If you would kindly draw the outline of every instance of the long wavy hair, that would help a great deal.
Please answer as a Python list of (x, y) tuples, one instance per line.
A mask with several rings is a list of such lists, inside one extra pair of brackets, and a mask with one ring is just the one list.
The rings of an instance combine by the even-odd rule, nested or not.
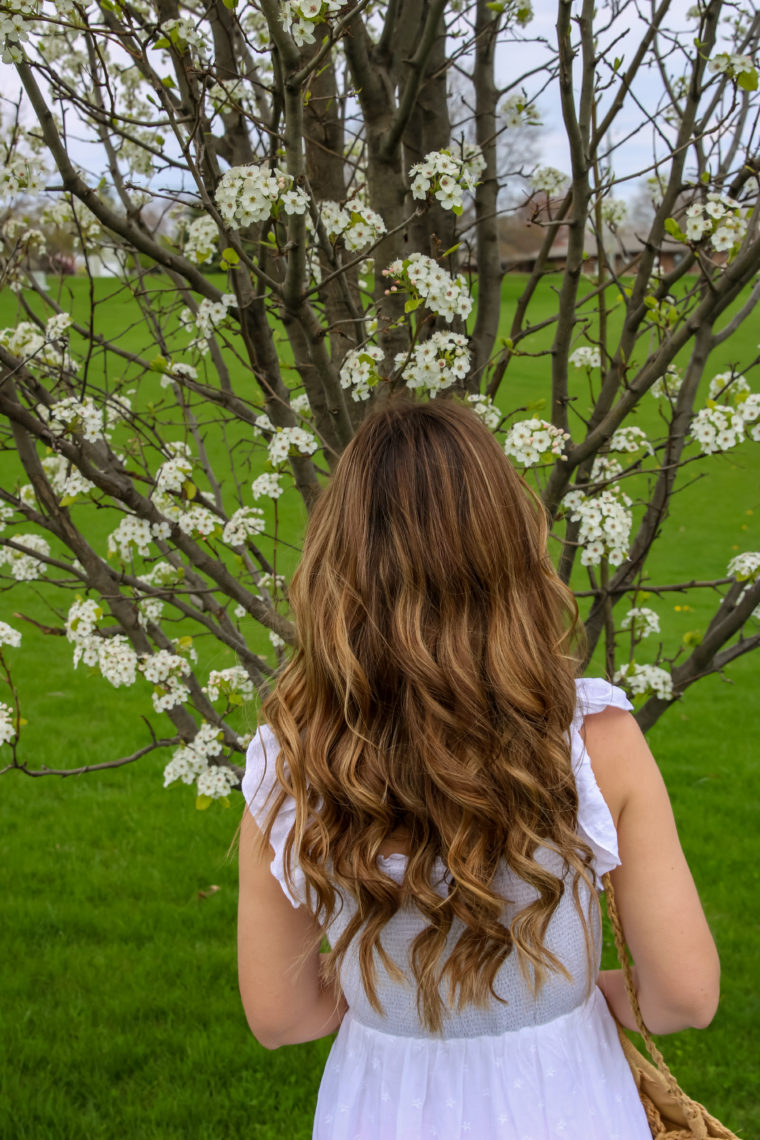
[[(296, 859), (306, 877), (309, 907), (325, 928), (349, 895), (356, 901), (355, 913), (333, 948), (329, 970), (337, 971), (350, 943), (357, 937), (361, 973), (369, 1000), (381, 1012), (376, 986), (376, 959), (396, 978), (400, 971), (381, 946), (382, 930), (402, 905), (418, 907), (426, 923), (410, 949), (419, 1016), (432, 1031), (441, 1031), (447, 989), (450, 1006), (487, 1005), (501, 964), (514, 950), (527, 983), (537, 992), (549, 972), (568, 972), (543, 943), (550, 920), (570, 881), (591, 957), (591, 915), (578, 884), (592, 884), (591, 852), (576, 833), (578, 803), (567, 734), (575, 707), (577, 609), (571, 593), (558, 577), (547, 553), (547, 522), (541, 504), (514, 470), (494, 438), (471, 410), (449, 398), (427, 403), (394, 397), (362, 423), (314, 508), (290, 594), (298, 645), (262, 710), (278, 741), (278, 787), (264, 831), (266, 838), (286, 795), (294, 797), (297, 815), (286, 846), (286, 868)], [(536, 898), (507, 924), (497, 876), (504, 865), (535, 889)], [(393, 880), (376, 861), (384, 842), (401, 829), (410, 849), (402, 884)], [(536, 859), (537, 850), (547, 847), (561, 854), (565, 870), (560, 878)], [(446, 866), (447, 894), (435, 889), (437, 859)], [(446, 940), (456, 920), (460, 933), (449, 953)]]

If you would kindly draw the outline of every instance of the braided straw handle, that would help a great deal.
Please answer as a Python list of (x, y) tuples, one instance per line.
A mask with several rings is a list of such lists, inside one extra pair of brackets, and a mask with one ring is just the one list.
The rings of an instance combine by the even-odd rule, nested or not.
[(649, 1055), (666, 1082), (670, 1091), (682, 1106), (686, 1118), (694, 1129), (697, 1136), (706, 1134), (704, 1122), (699, 1119), (699, 1111), (694, 1101), (685, 1094), (667, 1065), (643, 1020), (633, 980), (632, 971), (610, 874), (606, 873), (602, 878), (607, 900), (607, 911), (613, 931), (618, 958), (623, 971), (626, 992), (640, 1034), (644, 1042)]

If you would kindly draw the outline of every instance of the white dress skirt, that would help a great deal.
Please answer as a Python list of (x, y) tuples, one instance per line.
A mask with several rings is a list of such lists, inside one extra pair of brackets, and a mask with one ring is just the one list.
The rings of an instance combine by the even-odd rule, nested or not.
[[(648, 1124), (604, 998), (595, 985), (589, 994), (586, 942), (570, 889), (566, 891), (547, 930), (546, 944), (564, 964), (571, 978), (552, 973), (535, 999), (522, 979), (514, 954), (502, 966), (493, 986), (501, 999), (486, 1009), (449, 1010), (441, 1035), (433, 1035), (419, 1022), (407, 951), (424, 922), (416, 909), (399, 910), (383, 932), (383, 948), (407, 975), (404, 983), (390, 978), (378, 960), (378, 992), (383, 1014), (371, 1008), (362, 985), (357, 955), (350, 946), (341, 970), (341, 983), (349, 1008), (328, 1058), (320, 1087), (313, 1136), (318, 1140), (652, 1140)], [(578, 831), (594, 852), (597, 879), (619, 864), (616, 831), (606, 804), (597, 785), (580, 732), (584, 716), (610, 706), (631, 709), (624, 692), (602, 680), (578, 681), (578, 706), (571, 730), (572, 755), (579, 799)], [(269, 727), (261, 728), (249, 747), (242, 791), (257, 822), (263, 823), (273, 783), (277, 744)], [(299, 867), (293, 867), (292, 889), (287, 885), (283, 862), (285, 839), (294, 821), (295, 804), (288, 800), (279, 814), (272, 832), (272, 871), (294, 907), (304, 904), (305, 886)], [(505, 922), (536, 896), (533, 889), (504, 869)], [(391, 855), (378, 861), (387, 875), (401, 882), (406, 856)], [(326, 935), (334, 942), (352, 915), (352, 900), (348, 899)], [(564, 869), (556, 854), (545, 849), (536, 857), (561, 876)], [(440, 863), (439, 890), (446, 890), (446, 869)], [(595, 930), (597, 969), (601, 950), (599, 930)], [(450, 938), (452, 947), (461, 930), (454, 925)]]

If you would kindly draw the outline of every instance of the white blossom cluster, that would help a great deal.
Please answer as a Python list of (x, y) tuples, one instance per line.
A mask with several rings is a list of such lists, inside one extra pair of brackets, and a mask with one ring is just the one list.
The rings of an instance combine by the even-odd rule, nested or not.
[(251, 487), (252, 495), (254, 502), (263, 497), (274, 499), (278, 499), (283, 492), (283, 488), (280, 481), (281, 477), (279, 472), (273, 473), (265, 473), (257, 477), (253, 482)]
[(503, 119), (505, 126), (509, 128), (516, 128), (524, 126), (536, 126), (541, 125), (541, 118), (535, 104), (529, 102), (524, 92), (514, 94), (505, 99), (499, 108), (499, 113)]
[[(23, 155), (17, 152), (6, 157), (0, 167), (0, 196), (4, 199), (23, 194), (35, 194), (44, 192), (45, 174), (43, 164), (39, 157), (32, 155)], [(0, 36), (4, 33), (8, 25), (8, 16), (0, 13)], [(4, 63), (8, 61), (3, 57)]]
[(0, 646), (6, 645), (12, 647), (19, 647), (21, 643), (21, 633), (3, 621), (0, 621)]
[(315, 42), (315, 27), (328, 18), (339, 13), (344, 4), (342, 0), (283, 0), (283, 6), (280, 18), (285, 28), (292, 36), (296, 44), (300, 46)]
[(486, 165), (481, 148), (476, 144), (462, 142), (455, 151), (446, 149), (428, 153), (423, 160), (410, 168), (409, 173), (412, 195), (416, 199), (425, 199), (431, 192), (445, 209), (450, 209), (459, 214), (463, 210), (464, 192), (473, 192)]
[(626, 688), (632, 696), (641, 695), (652, 695), (664, 700), (673, 700), (673, 684), (671, 675), (667, 670), (653, 665), (641, 665), (631, 662), (620, 667), (617, 671), (614, 678), (615, 682), (623, 682)]
[(735, 576), (738, 581), (746, 581), (750, 582), (754, 581), (760, 571), (760, 552), (743, 552), (730, 560), (727, 570), (727, 574), (731, 576)]
[[(174, 753), (164, 772), (164, 788), (177, 780), (189, 785), (198, 780), (198, 793), (208, 795), (212, 798), (222, 798), (236, 781), (234, 774), (228, 769), (217, 766), (209, 766), (209, 759), (221, 754), (223, 734), (218, 727), (204, 721), (200, 726), (193, 740), (180, 746)], [(200, 783), (201, 777), (205, 777), (203, 788)], [(210, 772), (211, 776), (205, 776)]]
[(42, 466), (54, 492), (58, 497), (71, 501), (81, 494), (88, 494), (95, 486), (82, 475), (78, 468), (68, 461), (64, 456), (54, 454), (42, 459)]
[[(199, 344), (200, 352), (208, 351), (208, 341), (216, 328), (222, 325), (227, 318), (229, 308), (237, 303), (235, 294), (224, 294), (216, 303), (205, 297), (201, 300), (194, 316), (189, 308), (184, 308), (180, 315), (180, 321), (188, 328), (195, 324), (200, 337)], [(176, 371), (186, 366), (178, 365), (172, 370)]]
[(159, 588), (167, 588), (173, 586), (182, 581), (184, 574), (184, 570), (165, 561), (159, 561), (148, 571), (140, 571), (140, 580), (151, 586)]
[(698, 242), (705, 236), (709, 236), (715, 251), (729, 251), (740, 244), (746, 232), (747, 226), (747, 218), (743, 207), (734, 199), (724, 193), (716, 192), (708, 192), (705, 202), (695, 201), (686, 208), (685, 235), (688, 240)]
[(207, 540), (220, 532), (222, 528), (219, 518), (210, 510), (200, 504), (194, 504), (179, 513), (176, 520), (179, 527), (184, 533), (193, 538)]
[(218, 700), (220, 696), (229, 697), (234, 695), (246, 700), (252, 699), (254, 694), (254, 684), (247, 671), (243, 666), (235, 666), (220, 670), (212, 670), (209, 675), (208, 684), (203, 690), (212, 702)]
[[(6, 704), (0, 702), (0, 745), (10, 743), (16, 735), (15, 716), (14, 710)], [(3, 56), (4, 62), (8, 62)]]
[(654, 454), (654, 450), (645, 433), (641, 428), (631, 425), (618, 427), (611, 437), (609, 446), (611, 451), (632, 454), (642, 450), (649, 454)]
[(550, 458), (551, 456), (562, 457), (565, 444), (570, 435), (548, 422), (537, 418), (532, 418), (515, 423), (507, 434), (504, 444), (505, 453), (523, 466), (532, 466)]
[(334, 242), (342, 237), (346, 249), (351, 252), (363, 250), (378, 240), (387, 231), (382, 217), (359, 199), (353, 197), (343, 206), (331, 200), (325, 200), (319, 204), (321, 218), (330, 240)]
[(545, 193), (550, 198), (555, 197), (563, 191), (568, 181), (567, 175), (550, 166), (539, 166), (533, 172), (530, 178), (530, 182), (534, 191)]
[(594, 459), (590, 475), (591, 482), (604, 482), (613, 480), (622, 473), (623, 468), (619, 461), (613, 457), (606, 455), (597, 455)]
[(313, 454), (317, 449), (319, 443), (313, 434), (300, 427), (278, 427), (271, 429), (273, 433), (269, 441), (268, 450), (269, 460), (273, 467), (279, 467), (293, 451), (306, 455)]
[(302, 393), (291, 398), (291, 408), (297, 415), (308, 420), (312, 418), (312, 410), (307, 393)]
[(468, 395), (467, 399), (475, 413), (491, 431), (495, 431), (501, 421), (501, 413), (494, 403), (491, 397), (477, 393)]
[(714, 406), (702, 409), (693, 417), (690, 428), (690, 437), (699, 444), (702, 454), (707, 455), (728, 450), (737, 445), (744, 437), (744, 420), (740, 412), (726, 407)]
[(182, 680), (191, 672), (191, 664), (183, 657), (162, 649), (152, 654), (144, 656), (140, 659), (139, 668), (147, 680), (155, 685), (152, 697), (154, 709), (157, 713), (171, 709), (189, 698), (189, 690)]
[(618, 488), (607, 488), (597, 495), (587, 497), (581, 490), (573, 490), (566, 494), (563, 500), (572, 521), (580, 523), (578, 539), (583, 547), (580, 561), (583, 566), (597, 566), (603, 557), (607, 557), (611, 565), (617, 566), (626, 558), (629, 548), (632, 523), (631, 499)]
[(147, 629), (150, 624), (158, 624), (162, 618), (164, 603), (160, 598), (150, 597), (141, 597), (138, 601), (138, 619), (139, 623), (142, 627)]
[(155, 535), (156, 524), (151, 524), (148, 520), (132, 515), (125, 515), (120, 521), (118, 527), (108, 536), (107, 545), (109, 557), (117, 554), (125, 561), (129, 561), (134, 553), (147, 558), (150, 554), (150, 545)]
[(203, 215), (188, 223), (183, 252), (188, 259), (199, 265), (212, 261), (218, 250), (218, 228), (213, 218), (207, 215)]
[(72, 362), (61, 342), (61, 333), (49, 337), (31, 322), (20, 321), (13, 327), (0, 330), (0, 343), (11, 353), (26, 362), (45, 365), (57, 369), (70, 369)]
[(722, 401), (736, 405), (742, 402), (750, 392), (750, 386), (746, 379), (743, 375), (729, 371), (718, 374), (710, 381), (708, 395), (710, 401)]
[[(735, 577), (738, 582), (748, 582), (743, 594), (756, 579), (760, 570), (760, 552), (743, 552), (732, 559), (729, 563), (727, 570), (727, 574)], [(752, 617), (760, 621), (760, 604), (754, 609)]]
[(138, 661), (137, 655), (126, 637), (122, 635), (115, 635), (108, 638), (99, 638), (98, 659), (98, 665), (102, 676), (115, 687), (128, 686), (135, 684)]
[(715, 54), (710, 61), (708, 69), (714, 73), (722, 73), (738, 81), (745, 75), (750, 79), (757, 74), (753, 60), (750, 56), (738, 53), (721, 52)]
[(578, 368), (584, 368), (588, 369), (601, 367), (601, 352), (598, 347), (582, 346), (572, 352), (569, 356), (569, 363)]
[(222, 81), (218, 80), (207, 88), (206, 95), (216, 112), (225, 108), (229, 110), (241, 103), (245, 96), (245, 82), (241, 79)]
[(11, 575), (16, 581), (30, 581), (41, 577), (45, 570), (45, 564), (34, 554), (46, 556), (50, 554), (50, 547), (48, 543), (41, 535), (33, 534), (17, 534), (13, 536), (13, 541), (32, 553), (26, 553), (6, 546), (0, 548), (0, 565), (7, 564)]
[(163, 20), (159, 26), (159, 30), (164, 38), (170, 41), (178, 50), (182, 54), (191, 47), (196, 55), (203, 55), (207, 50), (208, 44), (199, 23), (186, 18), (175, 18), (167, 20)]
[(346, 355), (340, 371), (340, 381), (342, 389), (350, 389), (353, 400), (358, 401), (365, 400), (369, 398), (371, 388), (379, 379), (377, 364), (384, 359), (384, 352), (376, 345), (367, 345), (359, 349), (352, 349)]
[(197, 379), (197, 370), (194, 366), (184, 363), (176, 363), (169, 366), (161, 375), (161, 387), (164, 388), (171, 386), (172, 382), (181, 382), (184, 380), (189, 380), (193, 381)]
[(470, 355), (467, 338), (460, 334), (436, 330), (428, 339), (414, 347), (410, 357), (405, 353), (398, 353), (395, 358), (395, 366), (402, 369), (401, 374), (410, 389), (423, 388), (432, 397), (466, 376), (470, 365)]
[(657, 379), (650, 388), (650, 392), (652, 396), (659, 399), (665, 397), (672, 403), (677, 397), (683, 382), (683, 378), (679, 370), (676, 366), (671, 364), (667, 368), (665, 374)]
[(304, 191), (298, 187), (294, 188), (292, 176), (277, 168), (273, 173), (267, 165), (234, 166), (224, 172), (216, 191), (216, 201), (223, 219), (230, 225), (245, 227), (275, 215), (281, 209), (287, 214), (304, 214), (308, 210), (309, 200)]
[(755, 442), (760, 442), (760, 394), (756, 393), (750, 393), (738, 406), (738, 411), (742, 418), (746, 435)]
[(394, 261), (382, 272), (384, 276), (391, 279), (392, 283), (386, 292), (391, 294), (405, 289), (413, 300), (422, 299), (431, 311), (440, 315), (450, 323), (458, 316), (465, 319), (470, 315), (473, 302), (464, 276), (460, 274), (454, 278), (433, 259), (416, 251), (407, 258)]
[(627, 205), (623, 200), (607, 197), (602, 200), (601, 209), (602, 221), (608, 226), (613, 229), (618, 227), (627, 218)]
[(89, 396), (81, 400), (72, 396), (52, 404), (49, 408), (42, 404), (38, 405), (37, 412), (40, 417), (54, 433), (63, 435), (73, 433), (80, 435), (88, 442), (96, 442), (105, 437), (105, 429), (103, 412)]
[(224, 526), (222, 536), (223, 541), (227, 544), (234, 546), (244, 545), (247, 538), (262, 533), (265, 528), (265, 522), (263, 512), (260, 508), (252, 507), (242, 507), (235, 512)]
[(622, 619), (621, 626), (623, 630), (632, 630), (635, 637), (638, 640), (660, 631), (660, 622), (658, 614), (649, 607), (632, 607)]
[(97, 628), (97, 623), (103, 615), (102, 607), (94, 599), (77, 599), (70, 607), (67, 616), (65, 627), (67, 640), (75, 644), (86, 641), (93, 636)]
[(156, 489), (160, 494), (181, 493), (185, 483), (191, 480), (192, 472), (192, 461), (182, 456), (177, 456), (163, 463), (157, 470), (155, 480)]

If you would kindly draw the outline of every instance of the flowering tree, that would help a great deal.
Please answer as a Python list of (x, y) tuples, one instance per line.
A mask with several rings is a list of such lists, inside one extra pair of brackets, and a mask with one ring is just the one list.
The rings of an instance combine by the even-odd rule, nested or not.
[[(158, 748), (173, 748), (164, 779), (195, 784), (201, 806), (235, 786), (245, 741), (235, 726), (235, 708), (268, 685), (291, 633), (283, 568), (297, 533), (295, 503), (307, 509), (371, 403), (403, 385), (433, 399), (446, 390), (469, 400), (540, 492), (560, 543), (559, 572), (587, 598), (589, 652), (603, 644), (607, 669), (639, 697), (639, 720), (646, 729), (691, 684), (759, 644), (760, 552), (725, 558), (710, 581), (652, 582), (646, 565), (686, 466), (760, 438), (760, 395), (749, 382), (757, 357), (717, 370), (715, 355), (753, 316), (759, 295), (757, 11), (720, 0), (701, 2), (685, 17), (666, 0), (642, 11), (630, 0), (597, 9), (591, 0), (558, 0), (553, 35), (537, 34), (528, 0), (422, 0), (418, 3), (326, 0), (12, 0), (0, 4), (4, 59), (16, 68), (23, 94), (7, 115), (0, 169), (3, 280), (18, 298), (18, 321), (0, 332), (0, 410), (3, 414), (0, 567), (5, 587), (34, 579), (57, 613), (76, 667), (100, 673), (104, 686), (142, 686), (160, 724), (140, 750), (98, 766), (118, 766)], [(646, 651), (643, 641), (660, 630), (655, 601), (663, 591), (713, 587), (715, 612), (699, 644)], [(517, 302), (503, 309), (498, 217), (505, 202), (530, 214), (540, 238)], [(43, 775), (23, 757), (21, 701), (10, 673), (21, 630), (0, 622), (1, 667), (8, 685), (0, 719), (8, 766)], [(534, 165), (532, 146), (504, 146), (511, 132), (536, 130), (544, 108), (555, 108), (567, 140), (550, 165)], [(33, 272), (53, 231), (75, 249), (86, 279), (79, 291)], [(645, 181), (652, 199), (650, 222), (626, 234), (626, 196)], [(522, 366), (542, 360), (547, 389), (526, 399)], [(208, 643), (234, 650), (236, 666), (211, 669)], [(628, 158), (634, 140), (643, 158), (633, 169)]]

